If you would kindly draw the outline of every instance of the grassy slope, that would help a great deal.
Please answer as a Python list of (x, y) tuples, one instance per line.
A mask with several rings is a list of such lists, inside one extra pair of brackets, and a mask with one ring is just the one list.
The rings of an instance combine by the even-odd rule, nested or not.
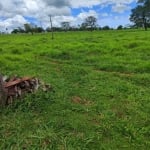
[(149, 140), (150, 132), (150, 120), (149, 116), (150, 112), (150, 91), (149, 87), (150, 83), (150, 45), (149, 41), (150, 37), (150, 33), (141, 31), (107, 31), (103, 32), (78, 32), (56, 33), (54, 42), (51, 40), (49, 34), (37, 35), (4, 35), (0, 36), (0, 73), (11, 75), (32, 76), (36, 76), (47, 82), (52, 84), (56, 93), (44, 93), (40, 92), (26, 97), (23, 102), (18, 102), (8, 108), (0, 110), (0, 149), (45, 149), (76, 150), (81, 149), (86, 150), (107, 149), (150, 149), (150, 144)]

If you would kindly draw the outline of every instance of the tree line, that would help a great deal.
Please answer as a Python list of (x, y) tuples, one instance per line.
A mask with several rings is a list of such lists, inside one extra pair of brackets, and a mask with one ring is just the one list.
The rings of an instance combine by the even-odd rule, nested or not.
[[(13, 30), (12, 33), (29, 33), (34, 34), (34, 33), (51, 32), (52, 30), (55, 31), (59, 31), (57, 32), (66, 31), (64, 32), (71, 31), (85, 31), (102, 30), (113, 30), (113, 28), (112, 28), (107, 25), (103, 27), (99, 27), (97, 24), (97, 19), (93, 16), (88, 16), (81, 25), (75, 26), (71, 26), (70, 22), (65, 22), (67, 21), (61, 22), (61, 23), (60, 27), (48, 27), (45, 29), (36, 25), (31, 24), (27, 23), (23, 25), (25, 26), (23, 28), (19, 27)], [(120, 25), (116, 28), (119, 30), (123, 29), (124, 27), (121, 25)]]
[[(76, 27), (70, 25), (70, 22), (61, 22), (61, 27), (53, 27), (51, 28), (49, 27), (45, 29), (41, 27), (31, 24), (26, 23), (25, 25), (24, 23), (24, 28), (19, 27), (13, 30), (12, 33), (34, 33), (51, 32), (52, 30), (55, 31), (83, 31), (87, 30), (91, 31), (96, 30), (108, 30), (112, 29), (107, 25), (103, 27), (99, 27), (97, 24), (97, 19), (93, 16), (88, 16), (81, 25), (79, 25)], [(131, 10), (130, 21), (134, 23), (134, 24), (127, 27), (122, 27), (124, 26), (120, 25), (116, 28), (119, 30), (126, 28), (139, 28), (143, 27), (146, 31), (149, 27), (150, 29), (150, 0), (138, 0), (137, 2), (137, 6), (133, 9)]]

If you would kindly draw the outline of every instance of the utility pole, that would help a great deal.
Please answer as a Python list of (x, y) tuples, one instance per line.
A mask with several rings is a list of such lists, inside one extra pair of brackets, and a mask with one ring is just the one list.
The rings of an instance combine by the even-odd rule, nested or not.
[(51, 30), (52, 40), (54, 39), (53, 27), (51, 15), (49, 15), (50, 19)]

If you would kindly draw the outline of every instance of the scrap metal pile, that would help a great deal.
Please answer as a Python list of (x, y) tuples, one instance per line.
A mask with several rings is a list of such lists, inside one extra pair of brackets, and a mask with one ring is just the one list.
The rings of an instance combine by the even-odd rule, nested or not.
[(4, 76), (0, 75), (0, 106), (4, 106), (7, 105), (12, 104), (14, 100), (20, 98), (24, 95), (28, 93), (32, 93), (38, 90), (38, 89), (42, 89), (43, 91), (47, 91), (52, 89), (50, 85), (45, 84), (38, 79), (39, 78), (31, 77), (22, 77), (24, 78), (18, 77), (11, 77), (11, 78)]

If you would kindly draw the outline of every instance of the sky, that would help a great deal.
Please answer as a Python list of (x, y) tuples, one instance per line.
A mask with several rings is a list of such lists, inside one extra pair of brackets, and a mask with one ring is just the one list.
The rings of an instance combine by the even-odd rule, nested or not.
[(15, 28), (19, 27), (23, 27), (23, 24), (28, 23), (37, 24), (35, 25), (41, 26), (44, 28), (49, 27), (49, 15), (53, 16), (52, 17), (53, 25), (59, 27), (61, 23), (61, 22), (66, 21), (70, 22), (72, 27), (73, 26), (77, 26), (82, 23), (85, 19), (85, 18), (89, 16), (93, 16), (97, 18), (97, 24), (102, 27), (106, 25), (108, 25), (111, 27), (115, 28), (119, 25), (121, 25), (125, 26), (132, 23), (129, 21), (129, 17), (131, 13), (131, 9), (135, 7), (136, 5), (136, 1), (138, 0), (1, 0), (0, 3), (0, 31), (2, 32), (6, 30), (6, 28), (10, 31), (11, 31)]

